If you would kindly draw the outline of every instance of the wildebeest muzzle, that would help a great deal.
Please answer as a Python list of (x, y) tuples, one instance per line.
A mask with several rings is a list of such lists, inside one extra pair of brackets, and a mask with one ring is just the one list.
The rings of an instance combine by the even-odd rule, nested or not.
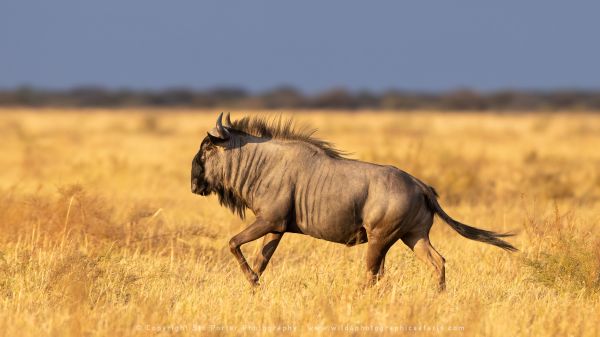
[(210, 191), (207, 184), (203, 182), (199, 182), (198, 179), (194, 178), (191, 183), (191, 189), (192, 193), (204, 196), (209, 195)]

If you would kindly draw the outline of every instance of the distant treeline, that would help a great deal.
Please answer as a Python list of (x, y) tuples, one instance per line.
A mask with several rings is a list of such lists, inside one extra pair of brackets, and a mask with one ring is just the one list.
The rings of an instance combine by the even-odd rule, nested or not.
[(470, 90), (459, 90), (437, 93), (414, 92), (398, 90), (391, 90), (383, 92), (353, 91), (342, 89), (334, 89), (311, 95), (307, 95), (291, 87), (282, 87), (260, 93), (254, 93), (238, 88), (219, 88), (208, 90), (195, 90), (180, 88), (157, 90), (135, 90), (121, 89), (117, 90), (86, 86), (65, 90), (50, 90), (27, 87), (23, 87), (12, 90), (0, 90), (0, 106), (61, 107), (132, 107), (136, 106), (159, 107), (227, 108), (266, 109), (298, 108), (303, 109), (387, 109), (402, 110), (425, 109), (448, 110), (561, 110), (568, 109), (600, 111), (600, 91), (568, 90), (542, 91), (509, 91), (481, 92)]

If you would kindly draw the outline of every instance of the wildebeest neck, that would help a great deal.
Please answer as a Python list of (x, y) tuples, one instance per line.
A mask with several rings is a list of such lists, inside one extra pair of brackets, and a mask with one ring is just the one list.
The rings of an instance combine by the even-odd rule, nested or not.
[(243, 219), (245, 215), (245, 209), (252, 206), (256, 192), (265, 181), (265, 177), (269, 174), (277, 161), (282, 159), (280, 153), (271, 146), (269, 146), (269, 142), (248, 142), (240, 146), (235, 146), (225, 151), (224, 156), (223, 175), (221, 178), (222, 186), (217, 192), (220, 202), (236, 213)]

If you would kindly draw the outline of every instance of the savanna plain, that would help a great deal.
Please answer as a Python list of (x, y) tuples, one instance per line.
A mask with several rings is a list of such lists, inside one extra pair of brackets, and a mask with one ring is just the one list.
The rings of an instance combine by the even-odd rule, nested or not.
[[(190, 191), (190, 163), (207, 131), (214, 126), (218, 111), (122, 109), (118, 110), (14, 109), (0, 110), (0, 336), (92, 336), (215, 335), (230, 336), (264, 334), (321, 336), (336, 335), (552, 336), (599, 336), (600, 324), (600, 115), (574, 112), (544, 113), (474, 113), (422, 111), (410, 113), (385, 112), (273, 111), (265, 114), (289, 117), (318, 129), (317, 137), (331, 141), (351, 158), (397, 166), (437, 188), (443, 208), (454, 218), (480, 228), (517, 234), (508, 240), (520, 250), (516, 254), (463, 238), (437, 218), (431, 232), (431, 242), (446, 259), (447, 290), (439, 294), (431, 268), (418, 260), (400, 241), (387, 253), (385, 277), (374, 287), (365, 287), (365, 245), (351, 248), (294, 234), (285, 234), (257, 288), (250, 287), (228, 249), (228, 240), (253, 219), (252, 213), (243, 221), (219, 205), (217, 198), (193, 195)], [(242, 247), (249, 260), (257, 252), (258, 244), (252, 243)], [(231, 111), (233, 120), (258, 112)]]

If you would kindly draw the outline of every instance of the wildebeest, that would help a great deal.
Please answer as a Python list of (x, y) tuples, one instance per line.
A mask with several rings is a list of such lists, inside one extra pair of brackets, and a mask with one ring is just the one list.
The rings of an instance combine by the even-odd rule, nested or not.
[[(191, 192), (205, 196), (215, 192), (221, 203), (243, 218), (247, 209), (252, 210), (257, 219), (229, 241), (229, 246), (249, 281), (256, 285), (285, 232), (306, 234), (313, 237), (351, 246), (368, 242), (366, 258), (368, 284), (374, 284), (383, 273), (385, 255), (396, 241), (401, 240), (422, 260), (431, 265), (437, 274), (440, 290), (445, 288), (445, 260), (430, 243), (429, 234), (435, 213), (463, 237), (495, 245), (509, 251), (516, 251), (515, 247), (500, 238), (513, 234), (503, 234), (471, 227), (453, 219), (440, 207), (435, 189), (398, 168), (349, 159), (327, 142), (312, 137), (312, 132), (305, 129), (297, 130), (290, 121), (284, 122), (280, 119), (271, 120), (257, 117), (243, 118), (232, 123), (228, 115), (223, 123), (221, 112), (214, 128), (208, 132), (192, 162), (191, 181)], [(255, 240), (264, 237), (262, 248), (254, 263), (254, 270), (249, 266), (240, 249), (241, 245)]]

